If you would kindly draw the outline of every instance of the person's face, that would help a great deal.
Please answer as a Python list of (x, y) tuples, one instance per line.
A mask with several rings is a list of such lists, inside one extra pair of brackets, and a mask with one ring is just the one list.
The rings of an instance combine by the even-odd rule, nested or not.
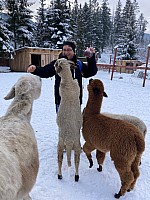
[(74, 54), (75, 54), (73, 50), (70, 46), (66, 45), (64, 45), (62, 50), (62, 54), (65, 56), (67, 56), (68, 60), (71, 60), (73, 58)]

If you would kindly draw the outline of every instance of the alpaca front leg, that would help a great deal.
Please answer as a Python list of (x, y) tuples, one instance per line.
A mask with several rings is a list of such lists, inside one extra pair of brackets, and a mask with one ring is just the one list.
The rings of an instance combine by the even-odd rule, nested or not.
[(106, 154), (98, 150), (96, 150), (96, 157), (99, 167), (97, 169), (100, 173), (102, 170), (102, 165), (104, 161), (105, 157)]
[(93, 162), (91, 153), (94, 149), (95, 151), (95, 148), (86, 142), (85, 143), (83, 146), (83, 150), (85, 153), (88, 159), (90, 164), (89, 168), (91, 168), (93, 166)]
[(62, 170), (61, 172), (62, 167), (63, 155), (63, 145), (60, 145), (60, 143), (58, 143), (57, 151), (58, 159), (58, 179), (62, 179)]

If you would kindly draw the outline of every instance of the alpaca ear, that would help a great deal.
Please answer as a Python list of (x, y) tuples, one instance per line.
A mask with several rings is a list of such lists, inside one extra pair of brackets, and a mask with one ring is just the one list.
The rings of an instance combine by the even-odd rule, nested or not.
[(77, 67), (73, 61), (67, 60), (70, 65), (70, 69), (74, 69), (77, 68)]
[(108, 96), (104, 90), (103, 95), (104, 97), (108, 97)]
[(92, 81), (93, 81), (92, 77), (89, 81), (89, 85), (91, 82)]
[(62, 62), (58, 59), (55, 63), (54, 65), (55, 69), (55, 70), (57, 74), (60, 73), (60, 72), (62, 69), (60, 65), (61, 63)]
[(4, 98), (6, 100), (7, 100), (11, 99), (15, 97), (15, 86), (13, 86), (9, 92)]

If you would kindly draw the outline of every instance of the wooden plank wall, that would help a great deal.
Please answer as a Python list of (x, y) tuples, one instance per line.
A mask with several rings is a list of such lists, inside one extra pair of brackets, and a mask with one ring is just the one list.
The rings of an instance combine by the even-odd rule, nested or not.
[(34, 48), (28, 47), (30, 48), (24, 48), (17, 50), (16, 51), (16, 52), (13, 59), (10, 60), (10, 67), (12, 71), (21, 72), (25, 72), (27, 68), (27, 66), (31, 64), (31, 56), (32, 54), (41, 55), (41, 65), (42, 67), (49, 63), (53, 60), (58, 58), (58, 54), (59, 55), (61, 51), (60, 49), (56, 50), (45, 49), (39, 48)]

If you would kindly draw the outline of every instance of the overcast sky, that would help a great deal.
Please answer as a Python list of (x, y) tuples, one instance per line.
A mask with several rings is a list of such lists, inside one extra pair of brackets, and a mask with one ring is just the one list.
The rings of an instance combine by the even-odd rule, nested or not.
[[(147, 29), (146, 33), (149, 33), (150, 35), (150, 11), (149, 0), (137, 0), (138, 4), (139, 4), (140, 12), (141, 13), (145, 14), (144, 15), (144, 17), (148, 22)], [(112, 12), (114, 8), (114, 11), (118, 2), (118, 0), (108, 0), (110, 9), (111, 9)], [(29, 1), (36, 2), (34, 6), (34, 10), (35, 9), (39, 7), (39, 0), (31, 0)], [(88, 2), (88, 0), (78, 0), (79, 3), (83, 3), (84, 5), (84, 2)], [(121, 0), (123, 7), (125, 4), (126, 0)], [(47, 4), (49, 4), (50, 0), (46, 0)], [(102, 0), (98, 0), (98, 1), (101, 5), (102, 1)], [(73, 2), (74, 2), (74, 0), (70, 0)]]

